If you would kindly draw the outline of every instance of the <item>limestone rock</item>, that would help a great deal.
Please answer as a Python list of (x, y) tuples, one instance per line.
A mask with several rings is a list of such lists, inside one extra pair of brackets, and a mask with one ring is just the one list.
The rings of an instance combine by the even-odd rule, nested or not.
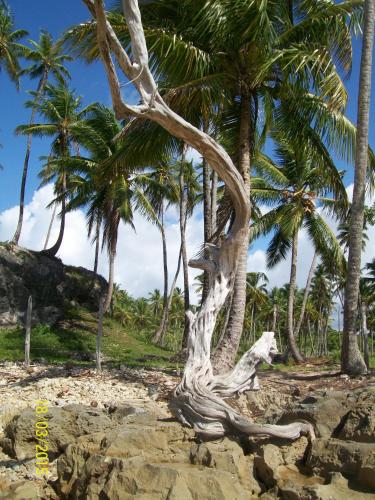
[(351, 440), (360, 442), (375, 443), (375, 388), (369, 388), (359, 393), (353, 406), (348, 413), (344, 416), (335, 436), (340, 439), (347, 440)]
[[(63, 451), (67, 444), (74, 442), (79, 436), (105, 430), (113, 427), (117, 424), (109, 418), (106, 413), (101, 410), (93, 409), (78, 405), (69, 405), (63, 408), (50, 408), (48, 414), (48, 433), (49, 459), (53, 459)], [(37, 418), (34, 411), (30, 409), (26, 409), (19, 415), (15, 417), (5, 428), (5, 438), (1, 443), (3, 447), (5, 446), (9, 454), (19, 460), (29, 459), (35, 457), (35, 446), (38, 442), (35, 436), (35, 425)]]
[(345, 477), (361, 484), (363, 488), (375, 489), (375, 446), (371, 443), (360, 443), (335, 439), (326, 439), (320, 438), (313, 442), (312, 449), (307, 464), (313, 472), (327, 478), (334, 472), (339, 472)]
[(222, 500), (231, 499), (236, 500), (256, 498), (261, 489), (254, 479), (252, 484), (252, 461), (246, 457), (238, 444), (227, 439), (220, 442), (200, 443), (193, 442), (194, 432), (174, 422), (149, 421), (149, 425), (140, 422), (137, 418), (143, 419), (140, 414), (133, 423), (128, 423), (106, 433), (104, 439), (100, 434), (80, 437), (76, 443), (67, 447), (64, 454), (58, 458), (59, 493), (61, 498), (94, 499), (98, 498), (139, 499), (210, 500)]
[(0, 499), (9, 500), (36, 500), (41, 498), (41, 497), (36, 486), (33, 482), (29, 481), (19, 481), (14, 483), (2, 484), (0, 487)]

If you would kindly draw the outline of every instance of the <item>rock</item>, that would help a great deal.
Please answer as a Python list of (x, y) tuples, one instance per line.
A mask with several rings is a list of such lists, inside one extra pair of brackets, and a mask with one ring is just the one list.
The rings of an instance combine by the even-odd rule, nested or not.
[[(90, 409), (80, 405), (69, 405), (62, 408), (50, 407), (47, 415), (48, 421), (48, 435), (49, 457), (51, 461), (60, 454), (68, 444), (73, 442), (80, 436), (106, 430), (115, 426), (117, 422), (113, 422), (105, 412), (95, 409)], [(35, 425), (37, 418), (33, 410), (27, 409), (13, 419), (5, 428), (5, 437), (0, 444), (8, 449), (11, 456), (20, 460), (35, 458), (35, 446), (38, 442), (35, 436)]]
[(36, 486), (33, 482), (29, 481), (20, 481), (12, 484), (1, 484), (0, 489), (0, 499), (13, 500), (36, 500), (41, 498), (41, 497)]
[(31, 251), (20, 247), (0, 244), (0, 326), (12, 326), (23, 324), (29, 295), (33, 296), (33, 322), (52, 324), (64, 317), (64, 306), (66, 302), (74, 302), (91, 310), (97, 311), (99, 296), (106, 290), (107, 285), (105, 279), (100, 276), (94, 277), (93, 273), (83, 268), (63, 265), (60, 259), (49, 257), (38, 252)]
[(371, 443), (358, 443), (350, 441), (348, 442), (335, 439), (326, 439), (320, 438), (313, 441), (311, 452), (307, 464), (311, 471), (326, 478), (335, 472), (339, 472), (345, 477), (355, 482), (360, 483), (362, 487), (366, 488), (375, 489), (375, 446)]
[(286, 424), (301, 420), (307, 421), (314, 425), (315, 430), (318, 437), (323, 437), (327, 438), (331, 436), (341, 421), (341, 418), (348, 412), (347, 403), (347, 397), (346, 393), (338, 392), (325, 393), (315, 394), (306, 398), (301, 402), (296, 403), (284, 413), (277, 423), (282, 424)]
[(246, 490), (250, 491), (252, 495), (258, 495), (261, 491), (259, 484), (254, 478), (254, 461), (248, 457), (245, 456), (243, 450), (240, 445), (236, 442), (227, 438), (225, 438), (219, 442), (195, 443), (190, 447), (190, 460), (192, 464), (223, 470), (232, 474), (239, 478), (240, 482)]
[(276, 475), (278, 469), (283, 463), (284, 465), (284, 460), (280, 448), (272, 444), (268, 444), (261, 446), (255, 457), (254, 463), (257, 476), (267, 488), (271, 488), (275, 486), (277, 482)]
[(375, 443), (375, 391), (371, 387), (360, 393), (358, 395), (353, 406), (343, 418), (338, 428), (335, 433), (335, 437), (345, 440), (351, 440), (361, 442), (370, 442)]
[(133, 499), (133, 498), (186, 500), (207, 499), (236, 500), (252, 498), (254, 493), (260, 492), (260, 488), (255, 479), (251, 480), (251, 459), (246, 457), (238, 444), (228, 439), (218, 442), (199, 444), (192, 442), (195, 433), (174, 422), (160, 422), (150, 417), (148, 423), (136, 418), (134, 422), (126, 424), (106, 433), (104, 439), (101, 434), (80, 437), (75, 444), (68, 446), (58, 460), (58, 485), (61, 498), (110, 498)]
[(341, 500), (354, 498), (356, 500), (370, 500), (374, 498), (373, 494), (359, 491), (355, 491), (349, 488), (347, 480), (339, 473), (333, 473), (331, 476), (331, 480), (329, 484), (320, 485), (316, 486), (306, 487), (304, 492), (305, 496), (299, 497), (303, 500)]

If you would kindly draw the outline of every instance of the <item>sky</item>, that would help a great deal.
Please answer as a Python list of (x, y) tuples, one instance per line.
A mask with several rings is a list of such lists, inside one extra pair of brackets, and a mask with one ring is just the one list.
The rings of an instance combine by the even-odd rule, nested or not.
[[(29, 123), (30, 111), (23, 106), (28, 97), (28, 91), (36, 88), (37, 82), (24, 77), (21, 81), (21, 88), (18, 92), (5, 73), (0, 72), (0, 87), (1, 110), (0, 119), (0, 163), (4, 169), (0, 173), (0, 242), (12, 238), (16, 224), (20, 182), (26, 143), (25, 137), (15, 135), (14, 130), (18, 125)], [(145, 296), (155, 288), (162, 288), (162, 262), (161, 239), (158, 230), (140, 217), (136, 216), (136, 233), (130, 228), (121, 226), (115, 275), (115, 281), (135, 296)], [(81, 0), (67, 0), (63, 2), (47, 0), (8, 0), (16, 21), (16, 27), (26, 29), (29, 33), (28, 37), (37, 40), (41, 29), (46, 29), (55, 37), (60, 36), (65, 29), (89, 18), (86, 8)], [(49, 141), (33, 138), (26, 192), (25, 222), (20, 244), (33, 249), (42, 249), (52, 211), (46, 207), (53, 197), (52, 185), (39, 188), (38, 172), (41, 166), (40, 157), (49, 154)], [(100, 62), (88, 65), (76, 59), (67, 65), (72, 77), (70, 85), (83, 99), (83, 106), (98, 101), (111, 107), (111, 100), (103, 68)], [(64, 242), (58, 255), (65, 263), (92, 268), (94, 256), (94, 248), (86, 237), (85, 214), (80, 210), (68, 215)], [(281, 286), (289, 280), (289, 259), (283, 262), (271, 270), (267, 270), (265, 252), (266, 240), (262, 239), (253, 245), (248, 255), (248, 271), (265, 271), (270, 279), (270, 286)], [(349, 97), (347, 116), (356, 123), (360, 52), (360, 40), (356, 39), (354, 45), (353, 71), (346, 83)], [(168, 212), (167, 223), (168, 259), (171, 279), (176, 267), (179, 248), (179, 234), (177, 213), (172, 209)], [(201, 210), (197, 210), (187, 226), (188, 256), (193, 256), (199, 249), (203, 239)], [(303, 287), (312, 257), (312, 249), (306, 234), (302, 231), (300, 238), (300, 258), (297, 281)], [(336, 158), (337, 167), (346, 170), (345, 181), (349, 194), (352, 190), (353, 167)], [(375, 257), (375, 250), (372, 243), (375, 238), (375, 229), (371, 228), (369, 242), (362, 261), (366, 262)], [(373, 95), (370, 116), (370, 144), (375, 148), (374, 99)], [(105, 277), (108, 270), (106, 254), (102, 253), (99, 270)], [(51, 241), (57, 237), (59, 220), (54, 223)], [(127, 86), (128, 98), (134, 102), (134, 92)], [(192, 292), (194, 292), (193, 281), (196, 271), (190, 270)], [(197, 152), (190, 151), (191, 158), (197, 159)], [(182, 287), (182, 276), (177, 285)]]

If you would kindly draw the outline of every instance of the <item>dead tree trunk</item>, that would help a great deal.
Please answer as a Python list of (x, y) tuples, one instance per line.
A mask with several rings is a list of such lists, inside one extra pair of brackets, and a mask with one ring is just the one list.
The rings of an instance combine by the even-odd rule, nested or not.
[[(209, 272), (209, 289), (207, 297), (198, 313), (188, 312), (189, 334), (187, 348), (188, 356), (182, 380), (175, 390), (171, 403), (171, 409), (180, 420), (201, 435), (210, 437), (222, 436), (226, 433), (257, 434), (296, 438), (302, 433), (314, 434), (311, 424), (297, 423), (286, 425), (263, 425), (251, 424), (222, 399), (259, 386), (255, 371), (262, 361), (271, 362), (271, 355), (277, 350), (273, 332), (265, 332), (257, 342), (241, 359), (234, 369), (224, 375), (214, 376), (210, 359), (211, 349), (211, 340), (217, 316), (233, 286), (238, 258), (248, 231), (250, 204), (243, 180), (229, 156), (221, 146), (207, 134), (193, 126), (171, 110), (161, 97), (148, 65), (148, 54), (137, 0), (123, 0), (124, 13), (131, 39), (132, 61), (126, 53), (106, 17), (103, 0), (83, 0), (97, 21), (97, 37), (109, 82), (116, 114), (119, 119), (131, 114), (153, 120), (175, 136), (197, 150), (225, 183), (231, 195), (235, 216), (230, 232), (220, 244), (211, 244), (206, 248), (208, 256), (190, 261), (191, 266)], [(123, 101), (119, 80), (110, 52), (115, 55), (120, 68), (137, 89), (143, 103), (137, 106), (130, 106)]]
[(25, 343), (25, 366), (27, 369), (30, 365), (30, 339), (31, 335), (32, 315), (32, 296), (30, 295), (28, 300), (28, 304), (26, 316), (26, 322)]

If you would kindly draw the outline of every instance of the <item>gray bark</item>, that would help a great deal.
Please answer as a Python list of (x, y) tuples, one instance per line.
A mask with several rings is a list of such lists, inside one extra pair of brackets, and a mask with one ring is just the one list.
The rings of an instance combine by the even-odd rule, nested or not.
[[(189, 330), (189, 322), (186, 314), (190, 307), (189, 286), (189, 281), (188, 264), (186, 242), (187, 207), (188, 200), (187, 197), (187, 192), (184, 178), (183, 165), (182, 163), (179, 177), (180, 197), (180, 229), (181, 239), (182, 261), (183, 265), (184, 287), (184, 329), (182, 345), (182, 350), (186, 349)], [(184, 162), (184, 153), (182, 159)]]
[[(204, 244), (208, 243), (211, 237), (212, 233), (211, 227), (212, 223), (211, 200), (210, 177), (210, 167), (207, 162), (203, 158), (203, 208), (204, 230)], [(207, 297), (209, 290), (209, 276), (207, 271), (204, 271), (204, 275), (202, 295), (202, 304)], [(207, 249), (206, 251), (206, 258), (207, 256)]]
[(367, 369), (358, 347), (356, 332), (356, 324), (358, 308), (359, 285), (361, 269), (362, 238), (364, 214), (365, 190), (368, 155), (368, 135), (371, 85), (372, 56), (374, 33), (375, 5), (374, 0), (365, 0), (364, 17), (364, 27), (359, 84), (356, 147), (354, 186), (349, 229), (349, 249), (344, 311), (343, 341), (342, 348), (341, 365), (342, 371), (350, 375), (357, 375), (366, 373)]
[(217, 228), (217, 197), (218, 177), (216, 171), (212, 171), (211, 180), (211, 233), (213, 234), (216, 232)]
[(94, 278), (97, 274), (98, 266), (99, 259), (100, 241), (100, 229), (101, 223), (100, 218), (97, 218), (96, 223), (95, 245), (95, 256), (93, 272), (94, 274)]
[(166, 331), (166, 320), (167, 316), (168, 296), (169, 287), (168, 282), (168, 271), (167, 250), (166, 237), (165, 233), (164, 220), (164, 207), (162, 207), (160, 221), (160, 230), (162, 238), (163, 258), (163, 268), (164, 284), (163, 301), (162, 316), (160, 325), (158, 330), (155, 334), (153, 341), (156, 343), (160, 343), (162, 338), (164, 338)]
[(30, 339), (31, 335), (32, 317), (32, 296), (30, 295), (28, 299), (28, 305), (26, 314), (26, 318), (25, 345), (25, 366), (27, 369), (30, 365)]
[(365, 302), (362, 302), (361, 305), (362, 330), (363, 338), (363, 345), (364, 361), (366, 365), (367, 369), (369, 369), (369, 349), (368, 342), (369, 332), (367, 326), (367, 307)]
[(289, 292), (288, 300), (287, 319), (287, 327), (289, 346), (293, 357), (295, 361), (300, 363), (304, 361), (303, 357), (299, 351), (294, 334), (294, 304), (296, 285), (297, 266), (298, 244), (298, 233), (297, 231), (293, 238), (292, 246), (291, 267), (290, 275)]
[(50, 222), (47, 233), (45, 243), (43, 249), (44, 250), (46, 250), (48, 245), (55, 217), (56, 213), (57, 205), (55, 202), (54, 206)]
[(109, 269), (108, 286), (107, 293), (103, 307), (103, 314), (107, 313), (110, 307), (112, 299), (114, 283), (114, 264), (116, 255), (116, 251), (112, 248), (109, 254)]
[(99, 300), (98, 322), (98, 326), (96, 342), (96, 368), (99, 373), (102, 369), (101, 364), (101, 345), (103, 333), (103, 300), (101, 296)]
[(177, 281), (181, 266), (182, 253), (182, 249), (180, 244), (180, 248), (178, 260), (176, 272), (173, 280), (169, 294), (168, 302), (167, 304), (165, 320), (165, 328), (159, 340), (161, 345), (164, 345), (164, 339), (165, 333), (168, 329), (169, 323), (169, 314), (172, 303), (174, 293), (176, 286)]
[(303, 322), (311, 286), (312, 281), (316, 267), (318, 257), (317, 252), (315, 252), (313, 258), (309, 272), (304, 292), (303, 300), (302, 302), (299, 320), (294, 333), (294, 338), (298, 339), (301, 327)]

